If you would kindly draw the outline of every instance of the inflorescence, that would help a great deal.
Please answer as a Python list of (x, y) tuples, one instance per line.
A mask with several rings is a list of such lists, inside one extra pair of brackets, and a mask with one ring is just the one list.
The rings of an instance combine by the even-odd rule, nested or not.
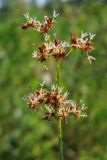
[(79, 50), (83, 52), (81, 53), (86, 53), (87, 57), (87, 58), (90, 64), (92, 61), (93, 60), (97, 59), (89, 54), (94, 50), (93, 43), (92, 41), (95, 36), (95, 34), (88, 33), (84, 33), (82, 32), (80, 37), (74, 36), (76, 35), (71, 34), (70, 42), (63, 41), (55, 39), (51, 40), (50, 37), (49, 31), (56, 22), (56, 19), (58, 15), (59, 17), (59, 13), (56, 13), (54, 10), (52, 17), (44, 16), (44, 20), (42, 23), (35, 17), (36, 18), (31, 18), (29, 15), (29, 13), (24, 14), (25, 17), (27, 21), (22, 25), (22, 29), (26, 29), (30, 28), (30, 27), (34, 29), (44, 36), (45, 42), (39, 45), (37, 49), (39, 51), (34, 51), (32, 54), (33, 57), (36, 58), (42, 62), (47, 60), (48, 58), (52, 56), (56, 59), (61, 59), (65, 57), (67, 55), (73, 52), (73, 50)]
[(45, 112), (44, 116), (43, 117), (48, 120), (54, 119), (58, 119), (56, 118), (60, 117), (66, 121), (67, 123), (67, 117), (70, 115), (72, 115), (77, 118), (80, 117), (85, 117), (87, 116), (85, 112), (83, 111), (86, 109), (85, 104), (78, 105), (77, 103), (72, 100), (69, 100), (68, 98), (68, 94), (66, 91), (64, 94), (63, 89), (60, 88), (55, 86), (52, 86), (51, 91), (48, 91), (42, 87), (41, 86), (40, 90), (36, 90), (28, 96), (28, 100), (27, 103), (29, 107), (29, 108), (36, 109), (40, 108), (41, 110)]
[[(55, 10), (52, 17), (44, 16), (44, 20), (45, 21), (41, 22), (35, 17), (36, 18), (31, 18), (28, 13), (24, 14), (26, 21), (22, 26), (22, 29), (25, 29), (32, 28), (38, 32), (44, 37), (44, 42), (41, 44), (37, 46), (36, 50), (33, 51), (32, 56), (34, 58), (36, 58), (41, 62), (47, 61), (50, 57), (54, 57), (57, 62), (61, 61), (64, 57), (69, 55), (75, 50), (80, 50), (81, 53), (85, 53), (90, 64), (91, 62), (92, 64), (92, 60), (95, 60), (95, 57), (91, 56), (90, 53), (94, 50), (93, 43), (92, 41), (95, 36), (95, 34), (87, 33), (81, 33), (80, 37), (76, 36), (73, 34), (71, 34), (69, 42), (60, 40), (58, 40), (54, 37), (53, 39), (49, 31), (56, 22), (56, 18), (60, 15), (59, 14), (58, 12), (57, 14)], [(40, 90), (36, 90), (28, 96), (27, 101), (29, 108), (35, 109), (39, 109), (45, 110), (44, 118), (49, 120), (54, 119), (58, 119), (56, 118), (60, 117), (66, 121), (67, 121), (67, 116), (72, 115), (75, 117), (85, 117), (87, 116), (85, 112), (84, 111), (86, 108), (84, 104), (80, 105), (79, 105), (75, 102), (72, 100), (68, 100), (68, 96), (67, 92), (63, 94), (63, 90), (61, 89), (57, 86), (53, 86), (50, 91), (47, 90), (42, 87), (41, 86)]]

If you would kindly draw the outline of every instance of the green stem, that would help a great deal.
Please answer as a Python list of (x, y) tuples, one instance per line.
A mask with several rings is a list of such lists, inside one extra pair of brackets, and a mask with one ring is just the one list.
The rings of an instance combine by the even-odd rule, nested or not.
[(58, 125), (58, 129), (59, 143), (59, 152), (60, 160), (63, 160), (63, 151), (62, 138), (62, 122), (60, 117), (59, 116)]
[(60, 61), (57, 60), (57, 89), (60, 85)]
[[(58, 123), (58, 131), (59, 145), (59, 154), (60, 160), (63, 160), (63, 151), (62, 138), (62, 121), (60, 117), (59, 116)], [(57, 89), (60, 85), (60, 61), (57, 61)]]

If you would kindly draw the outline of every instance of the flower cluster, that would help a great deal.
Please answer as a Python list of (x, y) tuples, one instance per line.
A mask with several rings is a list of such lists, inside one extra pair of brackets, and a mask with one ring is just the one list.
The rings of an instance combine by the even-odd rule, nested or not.
[(63, 42), (59, 40), (54, 40), (53, 45), (53, 49), (52, 54), (56, 59), (60, 59), (66, 56), (68, 52), (66, 48), (70, 47), (69, 46), (69, 42), (68, 44), (66, 41)]
[(62, 91), (62, 89), (58, 88), (57, 90), (57, 87), (53, 86), (51, 92), (50, 92), (46, 90), (41, 87), (41, 89), (39, 90), (34, 91), (29, 97), (28, 95), (28, 104), (30, 108), (35, 108), (43, 103), (44, 103), (50, 106), (51, 107), (58, 108), (59, 105), (64, 104), (65, 104), (66, 100), (67, 101), (66, 97), (67, 99), (67, 94), (66, 92), (63, 96)]
[(48, 33), (48, 32), (52, 26), (54, 22), (55, 23), (56, 22), (55, 19), (59, 14), (57, 14), (54, 10), (53, 15), (53, 17), (52, 18), (47, 16), (44, 16), (44, 20), (42, 24), (35, 16), (35, 18), (31, 18), (29, 15), (29, 13), (24, 14), (25, 17), (27, 21), (25, 21), (27, 22), (22, 25), (22, 29), (28, 29), (30, 27), (35, 28), (33, 29), (37, 29), (35, 30), (41, 33)]
[(91, 60), (95, 60), (96, 59), (88, 54), (91, 53), (94, 49), (92, 41), (95, 36), (95, 34), (90, 34), (92, 33), (87, 34), (89, 33), (83, 33), (82, 31), (80, 38), (77, 37), (73, 35), (71, 35), (71, 41), (72, 45), (71, 43), (72, 48), (81, 50), (82, 51), (86, 53), (89, 61), (91, 64)]
[(56, 22), (55, 18), (60, 14), (55, 12), (57, 11), (54, 11), (52, 17), (44, 16), (44, 20), (42, 23), (35, 17), (36, 18), (31, 18), (29, 15), (29, 13), (24, 14), (25, 17), (27, 21), (22, 25), (22, 29), (27, 29), (31, 27), (40, 33), (44, 35), (44, 40), (46, 41), (38, 46), (38, 51), (34, 51), (32, 54), (34, 58), (36, 57), (42, 62), (47, 60), (48, 58), (48, 57), (52, 56), (57, 60), (59, 60), (63, 58), (70, 53), (72, 53), (73, 49), (76, 49), (86, 53), (89, 63), (93, 62), (91, 61), (96, 59), (94, 57), (89, 54), (94, 50), (93, 43), (92, 41), (95, 36), (95, 34), (88, 33), (84, 33), (82, 32), (80, 37), (79, 37), (72, 35), (71, 36), (71, 42), (68, 42), (54, 39), (54, 41), (52, 38), (49, 33), (49, 31), (52, 27), (52, 25)]
[[(51, 36), (50, 32), (49, 32), (53, 25), (56, 21), (55, 19), (59, 14), (54, 11), (52, 17), (44, 16), (44, 20), (45, 21), (41, 22), (36, 18), (31, 18), (28, 13), (24, 15), (26, 19), (26, 23), (22, 24), (22, 29), (27, 29), (31, 27), (43, 35), (43, 43), (38, 45), (36, 49), (36, 50), (33, 51), (32, 56), (34, 58), (36, 58), (41, 62), (47, 61), (49, 57), (54, 57), (58, 65), (60, 61), (60, 60), (71, 53), (72, 53), (73, 50), (79, 50), (85, 53), (90, 64), (95, 58), (89, 54), (94, 50), (94, 45), (92, 41), (95, 36), (95, 34), (88, 33), (84, 33), (82, 32), (80, 37), (75, 36), (71, 34), (70, 41), (68, 42), (63, 40), (57, 40), (55, 36), (53, 39), (53, 33)], [(77, 118), (80, 117), (85, 117), (87, 116), (85, 112), (84, 111), (86, 108), (84, 104), (78, 104), (74, 101), (68, 99), (68, 93), (66, 92), (64, 93), (62, 89), (58, 87), (58, 83), (57, 86), (53, 86), (50, 91), (47, 90), (43, 88), (43, 86), (38, 90), (36, 90), (27, 97), (27, 103), (29, 107), (29, 108), (36, 109), (40, 109), (44, 110), (44, 118), (49, 120), (54, 119), (64, 119), (67, 123), (67, 120), (68, 116), (72, 115)], [(58, 71), (57, 73), (57, 81), (58, 79)]]
[(37, 58), (38, 58), (38, 60), (42, 61), (40, 62), (46, 61), (49, 56), (50, 58), (51, 52), (52, 50), (50, 45), (48, 43), (44, 43), (38, 46), (38, 51), (34, 51), (32, 54), (32, 57)]
[(68, 94), (67, 92), (63, 93), (63, 89), (62, 89), (58, 87), (53, 86), (51, 89), (51, 91), (47, 91), (47, 90), (42, 88), (39, 90), (37, 90), (32, 93), (28, 96), (28, 104), (29, 108), (37, 109), (38, 108), (40, 109), (42, 106), (42, 109), (48, 110), (48, 112), (45, 111), (44, 118), (50, 120), (54, 118), (57, 119), (59, 117), (60, 117), (66, 121), (67, 121), (67, 117), (70, 115), (74, 115), (76, 117), (83, 117), (87, 116), (86, 113), (83, 112), (86, 108), (83, 104), (82, 107), (81, 107), (71, 100), (68, 100)]
[(66, 56), (68, 52), (67, 49), (69, 47), (69, 43), (68, 43), (64, 41), (64, 42), (59, 40), (55, 40), (52, 42), (48, 43), (44, 43), (38, 46), (38, 51), (34, 51), (32, 54), (32, 55), (35, 59), (36, 57), (42, 62), (47, 60), (47, 58), (50, 58), (48, 57), (53, 56), (56, 60), (60, 60), (61, 59), (65, 56)]

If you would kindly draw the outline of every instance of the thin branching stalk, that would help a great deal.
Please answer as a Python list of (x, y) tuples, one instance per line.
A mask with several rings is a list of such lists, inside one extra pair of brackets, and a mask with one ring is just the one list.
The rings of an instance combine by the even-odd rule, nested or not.
[[(59, 117), (58, 122), (58, 130), (59, 144), (59, 154), (60, 160), (63, 160), (63, 150), (62, 137), (62, 122), (61, 117)], [(60, 85), (60, 61), (61, 60), (57, 61), (57, 89)]]

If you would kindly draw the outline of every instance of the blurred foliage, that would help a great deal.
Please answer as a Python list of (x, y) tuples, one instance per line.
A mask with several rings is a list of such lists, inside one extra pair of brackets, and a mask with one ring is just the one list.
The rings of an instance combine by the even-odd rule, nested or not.
[(34, 48), (33, 43), (37, 44), (42, 42), (42, 37), (32, 29), (25, 31), (21, 30), (21, 25), (24, 21), (22, 14), (28, 11), (31, 15), (36, 16), (40, 19), (46, 14), (51, 15), (53, 8), (57, 8), (60, 12), (60, 16), (58, 19), (58, 23), (54, 26), (53, 30), (58, 34), (58, 38), (69, 40), (71, 33), (75, 33), (80, 34), (81, 30), (96, 33), (95, 44), (95, 49), (93, 55), (98, 59), (91, 65), (88, 64), (85, 56), (77, 52), (73, 53), (63, 61), (61, 68), (61, 73), (62, 85), (65, 90), (69, 88), (70, 97), (78, 101), (83, 98), (88, 107), (88, 118), (81, 120), (75, 120), (71, 118), (67, 124), (63, 123), (63, 138), (64, 144), (65, 160), (107, 160), (107, 126), (106, 122), (107, 118), (107, 108), (106, 104), (107, 98), (107, 28), (107, 22), (106, 18), (107, 12), (107, 4), (99, 1), (84, 1), (81, 3), (66, 3), (62, 3), (57, 1), (54, 3), (48, 3), (45, 8), (26, 7), (24, 3), (18, 6), (13, 3), (10, 8), (6, 9), (0, 11), (0, 160), (57, 160), (58, 158), (57, 123), (44, 121), (39, 113), (28, 109), (26, 103), (24, 96), (34, 88), (35, 89), (39, 87), (39, 83), (45, 78), (47, 73), (42, 71), (43, 66), (46, 65), (49, 67), (49, 76), (51, 76), (51, 81), (48, 85), (48, 88), (55, 80), (55, 70), (54, 63), (51, 59), (47, 64), (42, 64), (31, 58), (31, 54)]

